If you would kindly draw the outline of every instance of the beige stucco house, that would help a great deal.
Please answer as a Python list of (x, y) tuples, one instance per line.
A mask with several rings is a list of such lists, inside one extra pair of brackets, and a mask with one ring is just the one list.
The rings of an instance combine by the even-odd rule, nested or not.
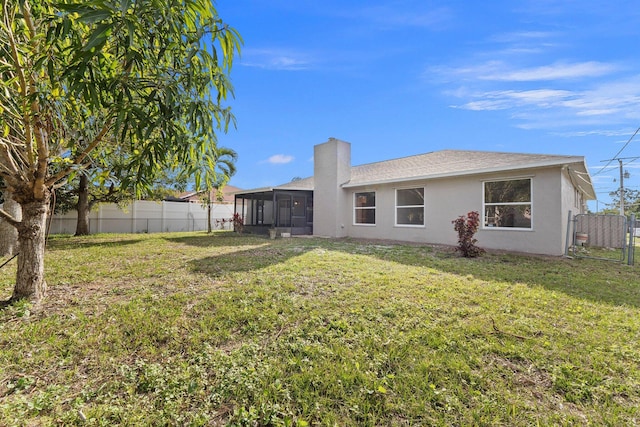
[(258, 233), (274, 227), (282, 232), (320, 236), (383, 239), (425, 243), (455, 245), (458, 237), (451, 224), (454, 219), (471, 211), (480, 211), (482, 224), (476, 236), (479, 245), (484, 248), (554, 255), (563, 255), (569, 211), (577, 214), (586, 211), (586, 200), (596, 199), (584, 157), (473, 151), (445, 150), (351, 167), (351, 145), (331, 137), (327, 142), (314, 146), (314, 176), (278, 186), (238, 192), (235, 196), (236, 212), (244, 212), (246, 228)]

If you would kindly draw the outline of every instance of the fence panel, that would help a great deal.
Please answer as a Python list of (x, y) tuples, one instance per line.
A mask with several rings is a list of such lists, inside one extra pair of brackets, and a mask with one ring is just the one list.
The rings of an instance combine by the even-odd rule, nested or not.
[[(199, 203), (161, 202), (136, 201), (123, 210), (114, 204), (104, 204), (90, 213), (89, 224), (90, 233), (147, 233), (166, 232), (199, 231), (207, 230), (207, 207)], [(77, 213), (71, 212), (62, 215), (55, 215), (51, 218), (49, 230), (50, 234), (74, 234), (76, 229)], [(212, 204), (211, 209), (211, 223), (213, 229), (232, 229), (230, 220), (233, 215), (233, 204)]]
[(594, 247), (621, 249), (626, 247), (626, 217), (618, 215), (603, 215), (581, 214), (576, 216), (576, 233), (587, 234), (587, 238), (586, 245)]
[(570, 249), (574, 257), (598, 259), (623, 262), (626, 257), (628, 264), (633, 265), (635, 253), (634, 237), (637, 224), (633, 215), (629, 220), (626, 216), (616, 215), (588, 214), (580, 214), (572, 217), (570, 212), (567, 233), (566, 255), (569, 255)]

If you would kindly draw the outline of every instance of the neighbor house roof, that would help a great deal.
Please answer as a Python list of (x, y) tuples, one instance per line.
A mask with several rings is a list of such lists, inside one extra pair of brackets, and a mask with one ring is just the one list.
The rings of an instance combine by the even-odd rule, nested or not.
[[(189, 192), (184, 192), (175, 197), (169, 197), (164, 200), (172, 201), (195, 202), (201, 202), (202, 196), (206, 194), (206, 191), (191, 191)], [(237, 192), (241, 191), (241, 189), (237, 187), (226, 184), (222, 189), (222, 203), (233, 203), (234, 199), (233, 195)], [(212, 201), (217, 201), (217, 195), (218, 189), (211, 189), (210, 197)]]
[[(566, 166), (569, 174), (575, 186), (581, 189), (588, 198), (595, 199), (594, 189), (583, 156), (577, 156), (513, 153), (461, 150), (444, 150), (356, 166), (351, 167), (351, 179), (341, 185), (345, 188), (379, 184), (443, 178), (536, 168)], [(265, 188), (264, 191), (271, 191), (275, 189), (313, 190), (313, 177), (312, 177), (275, 187)], [(252, 190), (245, 193), (260, 191)]]
[(238, 191), (234, 193), (235, 195), (261, 193), (266, 192), (270, 192), (276, 190), (280, 190), (284, 191), (288, 190), (307, 191), (312, 191), (314, 188), (314, 177), (306, 177), (308, 178), (297, 179), (293, 181), (278, 186), (268, 187), (263, 187), (250, 190), (244, 190)]

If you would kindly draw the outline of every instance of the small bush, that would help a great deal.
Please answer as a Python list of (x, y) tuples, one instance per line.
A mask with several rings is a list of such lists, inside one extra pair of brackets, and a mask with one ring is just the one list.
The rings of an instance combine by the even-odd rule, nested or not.
[(234, 230), (238, 233), (242, 233), (244, 229), (244, 221), (242, 215), (236, 212), (233, 217), (232, 220), (234, 228)]
[(460, 216), (455, 220), (451, 222), (454, 224), (454, 230), (458, 232), (458, 245), (456, 249), (458, 251), (465, 257), (476, 257), (482, 254), (485, 251), (474, 244), (478, 241), (473, 237), (479, 228), (480, 220), (480, 214), (476, 211), (472, 211), (468, 213), (466, 219), (464, 216)]

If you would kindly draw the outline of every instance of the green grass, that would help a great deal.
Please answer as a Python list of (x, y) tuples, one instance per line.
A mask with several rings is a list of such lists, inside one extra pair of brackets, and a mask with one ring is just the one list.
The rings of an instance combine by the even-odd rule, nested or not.
[[(388, 426), (441, 425), (637, 425), (640, 421), (640, 275), (637, 267), (596, 260), (555, 258), (489, 253), (478, 259), (460, 259), (448, 248), (343, 240), (300, 238), (274, 240), (226, 233), (193, 234), (101, 235), (86, 238), (51, 237), (47, 255), (48, 300), (38, 309), (21, 302), (0, 311), (0, 425), (293, 425)], [(10, 297), (15, 266), (15, 260), (0, 271), (0, 297)]]

